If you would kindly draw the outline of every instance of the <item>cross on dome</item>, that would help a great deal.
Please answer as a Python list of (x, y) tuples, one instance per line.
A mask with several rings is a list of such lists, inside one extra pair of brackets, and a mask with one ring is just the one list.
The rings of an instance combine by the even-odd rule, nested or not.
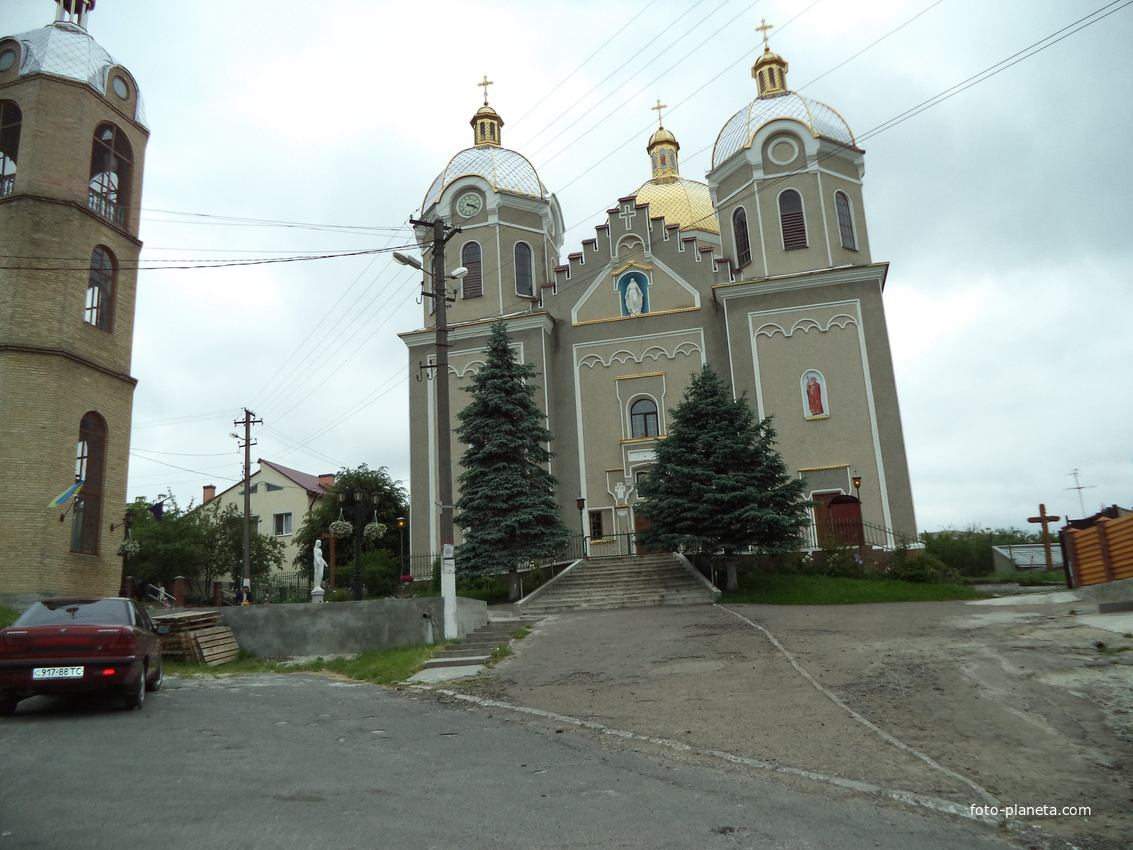
[(493, 85), (495, 81), (489, 81), (485, 74), (482, 82), (475, 84), (479, 87), (483, 87), (484, 91), (484, 106), (488, 106), (489, 101), (488, 98), (488, 86)]
[(673, 133), (665, 129), (662, 122), (662, 109), (669, 108), (658, 99), (655, 106), (649, 108), (658, 112), (658, 127), (649, 140), (646, 148), (651, 160), (653, 179), (666, 179), (680, 177), (677, 165), (677, 152), (680, 147)]
[(475, 84), (484, 89), (484, 104), (475, 114), (470, 123), (474, 130), (474, 147), (482, 147), (487, 146), (498, 147), (502, 146), (502, 132), (503, 120), (495, 110), (488, 105), (488, 86), (495, 84), (484, 74), (483, 81)]
[(761, 26), (755, 28), (756, 32), (761, 32), (763, 38), (765, 51), (769, 51), (769, 43), (767, 33), (774, 25), (770, 25), (766, 23), (766, 19), (761, 19)]

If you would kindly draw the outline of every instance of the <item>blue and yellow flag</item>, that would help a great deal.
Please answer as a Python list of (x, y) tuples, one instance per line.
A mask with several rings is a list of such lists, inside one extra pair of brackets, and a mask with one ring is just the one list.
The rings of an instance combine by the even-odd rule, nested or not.
[(80, 491), (85, 481), (80, 480), (58, 496), (49, 503), (48, 507), (57, 507), (62, 505), (69, 499)]

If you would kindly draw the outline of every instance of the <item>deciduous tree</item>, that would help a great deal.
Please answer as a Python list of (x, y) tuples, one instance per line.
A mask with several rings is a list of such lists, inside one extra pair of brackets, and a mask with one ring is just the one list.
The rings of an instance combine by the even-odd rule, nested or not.
[[(345, 509), (339, 504), (336, 493), (341, 491), (353, 494), (355, 490), (379, 494), (378, 505), (368, 509), (362, 526), (375, 520), (386, 526), (385, 534), (373, 540), (363, 537), (361, 545), (364, 569), (370, 552), (386, 550), (391, 553), (398, 553), (401, 533), (397, 525), (397, 517), (409, 517), (409, 497), (401, 483), (392, 479), (386, 467), (371, 469), (364, 463), (355, 468), (344, 467), (335, 477), (335, 491), (321, 498), (316, 506), (305, 518), (294, 538), (298, 551), (293, 563), (296, 570), (309, 576), (312, 572), (314, 542), (329, 532), (330, 523), (340, 517), (356, 525), (352, 495), (351, 502)], [(354, 538), (344, 538), (336, 542), (336, 566), (353, 572)], [(388, 570), (394, 577), (382, 576), (381, 581), (367, 580), (366, 585), (372, 591), (396, 586), (398, 568), (391, 566)], [(396, 564), (397, 556), (393, 554), (392, 559), (379, 559), (383, 563)], [(329, 558), (329, 546), (324, 542), (323, 555)]]

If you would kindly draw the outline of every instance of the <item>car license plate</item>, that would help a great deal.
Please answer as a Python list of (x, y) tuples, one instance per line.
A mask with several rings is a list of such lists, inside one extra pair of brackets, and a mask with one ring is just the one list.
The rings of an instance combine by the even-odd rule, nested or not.
[(84, 673), (84, 666), (72, 666), (70, 667), (49, 667), (33, 668), (32, 675), (32, 680), (55, 679), (83, 678)]

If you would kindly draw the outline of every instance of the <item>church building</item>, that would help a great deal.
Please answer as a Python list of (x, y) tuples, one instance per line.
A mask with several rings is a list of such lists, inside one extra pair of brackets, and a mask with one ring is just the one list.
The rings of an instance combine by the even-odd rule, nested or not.
[[(560, 262), (564, 228), (560, 205), (526, 157), (503, 146), (504, 119), (486, 101), (472, 118), (473, 144), (453, 157), (425, 194), (421, 218), (461, 228), (446, 244), (447, 266), (468, 268), (450, 307), (450, 402), (454, 412), (467, 404), (467, 380), (482, 364), (489, 327), (502, 316), (519, 357), (537, 369), (538, 397), (554, 437), (552, 470), (558, 481), (563, 521), (589, 535), (594, 556), (637, 527), (637, 482), (649, 474), (673, 409), (700, 368), (707, 363), (762, 417), (772, 416), (780, 451), (791, 474), (803, 479), (815, 504), (809, 546), (830, 540), (831, 517), (860, 516), (876, 543), (891, 545), (902, 536), (916, 539), (916, 527), (883, 303), (888, 264), (871, 259), (862, 194), (864, 155), (847, 123), (834, 109), (789, 90), (787, 61), (771, 51), (764, 35), (764, 50), (752, 69), (755, 96), (725, 121), (715, 140), (707, 185), (681, 176), (678, 139), (662, 122), (645, 146), (650, 176), (636, 189), (615, 190), (606, 221)], [(410, 382), (413, 551), (438, 552), (436, 440), (435, 380)], [(426, 299), (423, 329), (402, 334), (412, 375), (433, 361), (435, 337), (432, 306)], [(431, 260), (431, 230), (418, 230), (427, 269)], [(464, 447), (453, 438), (454, 482)]]
[(56, 21), (39, 30), (0, 38), (0, 231), (4, 241), (0, 264), (0, 476), (6, 484), (0, 490), (0, 602), (16, 607), (47, 594), (118, 594), (123, 567), (119, 546), (123, 538), (134, 378), (130, 376), (137, 268), (141, 245), (138, 234), (144, 155), (149, 134), (139, 89), (132, 75), (89, 36), (87, 22), (96, 0), (57, 0)]

